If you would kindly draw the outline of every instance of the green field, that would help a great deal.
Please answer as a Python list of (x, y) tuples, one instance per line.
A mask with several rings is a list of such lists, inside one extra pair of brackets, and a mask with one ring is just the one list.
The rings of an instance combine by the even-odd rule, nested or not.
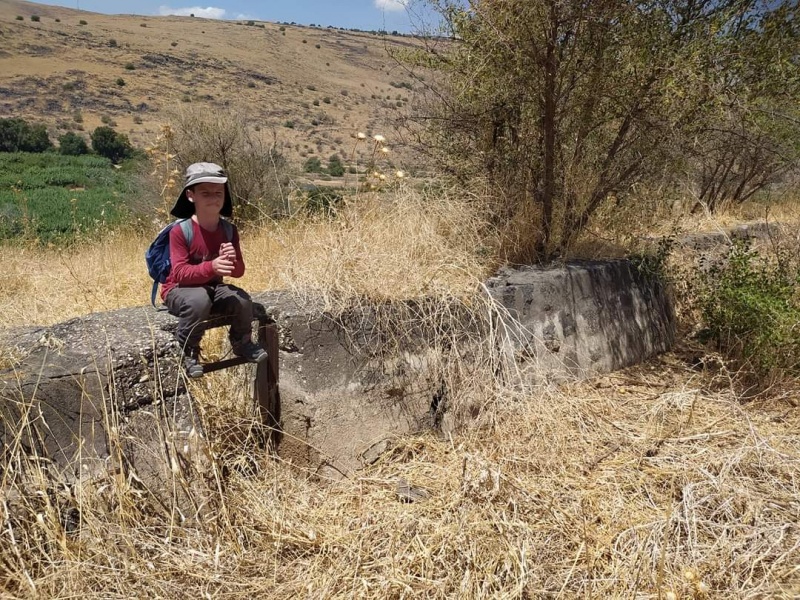
[(64, 156), (52, 153), (35, 154), (25, 153), (0, 153), (0, 240), (17, 239), (42, 243), (68, 243), (118, 225), (126, 214), (124, 199), (132, 186), (129, 173), (114, 167), (108, 159), (96, 156)]

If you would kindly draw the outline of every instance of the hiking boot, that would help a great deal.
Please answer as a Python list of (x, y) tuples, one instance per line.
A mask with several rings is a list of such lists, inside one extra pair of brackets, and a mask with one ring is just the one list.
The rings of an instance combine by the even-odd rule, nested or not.
[(253, 342), (249, 338), (237, 343), (232, 344), (232, 350), (235, 355), (242, 358), (245, 358), (248, 362), (259, 363), (267, 359), (268, 355), (266, 351), (259, 345)]
[(193, 378), (197, 378), (202, 377), (204, 373), (202, 365), (199, 362), (199, 355), (200, 351), (199, 348), (186, 348), (184, 355), (184, 369), (188, 377)]

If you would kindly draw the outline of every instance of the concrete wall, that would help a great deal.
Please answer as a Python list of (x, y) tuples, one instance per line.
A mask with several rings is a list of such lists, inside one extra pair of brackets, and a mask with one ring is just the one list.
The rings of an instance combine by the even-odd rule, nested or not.
[(525, 365), (530, 376), (547, 378), (584, 377), (615, 370), (641, 362), (647, 358), (670, 349), (674, 340), (674, 317), (669, 299), (663, 286), (659, 281), (645, 277), (628, 260), (574, 262), (552, 268), (522, 267), (514, 270), (506, 269), (488, 281), (487, 286), (492, 296), (507, 309), (509, 326), (516, 333), (509, 341), (513, 351)]
[[(176, 319), (147, 307), (94, 314), (50, 327), (17, 329), (0, 333), (0, 344), (14, 348), (20, 359), (13, 370), (0, 371), (0, 436), (6, 461), (17, 443), (28, 453), (46, 457), (62, 475), (80, 479), (90, 473), (136, 471), (145, 487), (172, 499), (175, 481), (188, 491), (209, 484), (208, 455), (203, 450), (203, 430), (176, 364), (176, 349), (172, 337)], [(325, 476), (340, 476), (370, 461), (391, 437), (439, 426), (443, 388), (440, 362), (447, 358), (437, 340), (446, 339), (469, 361), (469, 346), (482, 332), (480, 320), (456, 305), (449, 311), (450, 319), (432, 328), (423, 327), (413, 316), (425, 311), (424, 303), (356, 308), (334, 317), (285, 293), (265, 293), (256, 297), (278, 323), (280, 335), (280, 416), (283, 432), (279, 452), (284, 458)], [(529, 267), (500, 273), (487, 282), (487, 288), (500, 307), (511, 336), (503, 343), (530, 377), (580, 377), (624, 367), (670, 348), (673, 340), (672, 312), (661, 284), (641, 276), (627, 261), (575, 263), (550, 269)], [(182, 511), (199, 509), (183, 505)]]

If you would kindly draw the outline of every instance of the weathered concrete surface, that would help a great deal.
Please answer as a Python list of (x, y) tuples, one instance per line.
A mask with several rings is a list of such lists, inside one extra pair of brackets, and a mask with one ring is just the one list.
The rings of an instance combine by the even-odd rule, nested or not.
[(669, 350), (674, 342), (674, 316), (666, 290), (658, 281), (644, 276), (627, 260), (609, 261), (582, 261), (551, 268), (525, 267), (517, 269), (505, 269), (487, 282), (487, 287), (494, 298), (508, 310), (508, 323), (514, 334), (509, 339), (510, 348), (525, 365), (525, 369), (531, 377), (585, 377), (622, 368), (642, 361), (651, 356)]
[(280, 330), (280, 385), (282, 437), (278, 452), (282, 457), (323, 476), (338, 477), (364, 465), (364, 453), (387, 438), (429, 428), (432, 423), (431, 404), (440, 384), (427, 367), (429, 350), (423, 336), (405, 335), (394, 337), (391, 348), (386, 344), (387, 329), (379, 326), (380, 309), (359, 308), (334, 318), (307, 304), (302, 306), (282, 294), (263, 294), (253, 298), (268, 307)]
[(676, 240), (677, 246), (697, 251), (724, 250), (733, 240), (751, 240), (763, 242), (768, 240), (772, 237), (781, 235), (786, 227), (785, 224), (761, 222), (742, 223), (728, 230), (692, 233), (681, 237)]
[[(201, 426), (175, 363), (176, 345), (173, 340), (174, 319), (151, 309), (137, 308), (89, 315), (49, 327), (12, 329), (0, 333), (0, 344), (17, 357), (12, 368), (0, 371), (0, 470), (42, 467), (52, 475), (71, 483), (85, 483), (116, 474), (129, 475), (133, 484), (147, 489), (170, 510), (176, 509), (186, 516), (196, 516), (196, 501), (206, 496), (204, 486), (209, 464)], [(19, 461), (20, 456), (33, 460)]]
[[(0, 344), (16, 348), (21, 357), (13, 370), (0, 371), (0, 434), (6, 458), (20, 442), (27, 453), (41, 455), (72, 478), (112, 471), (133, 473), (167, 505), (176, 495), (175, 489), (197, 492), (211, 473), (202, 427), (175, 364), (174, 318), (145, 307), (95, 314), (47, 328), (26, 328), (0, 333)], [(469, 360), (469, 346), (481, 333), (480, 320), (456, 307), (448, 310), (449, 318), (433, 327), (413, 317), (428, 310), (423, 303), (355, 308), (334, 319), (312, 304), (302, 303), (285, 293), (265, 293), (255, 297), (278, 323), (280, 343), (280, 422), (283, 430), (278, 451), (283, 458), (323, 476), (341, 476), (374, 459), (392, 437), (440, 425), (443, 390), (441, 360), (449, 349), (465, 346), (460, 356)], [(507, 321), (515, 335), (507, 348), (536, 375), (582, 376), (627, 366), (669, 348), (672, 341), (671, 311), (661, 285), (640, 276), (626, 261), (570, 264), (556, 269), (529, 268), (503, 272), (487, 283), (492, 296), (508, 310)], [(201, 510), (190, 501), (204, 495), (184, 492), (178, 505), (182, 512)], [(442, 349), (440, 340), (447, 340), (451, 347)]]

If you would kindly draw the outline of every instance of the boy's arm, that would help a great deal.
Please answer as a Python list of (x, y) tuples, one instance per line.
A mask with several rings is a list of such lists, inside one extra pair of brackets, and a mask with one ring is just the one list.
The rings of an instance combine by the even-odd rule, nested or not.
[(170, 231), (170, 247), (171, 277), (174, 282), (181, 285), (202, 285), (208, 283), (216, 277), (213, 266), (212, 261), (205, 261), (198, 264), (190, 264), (189, 260), (190, 254), (190, 249), (187, 244), (180, 226), (174, 226)]

